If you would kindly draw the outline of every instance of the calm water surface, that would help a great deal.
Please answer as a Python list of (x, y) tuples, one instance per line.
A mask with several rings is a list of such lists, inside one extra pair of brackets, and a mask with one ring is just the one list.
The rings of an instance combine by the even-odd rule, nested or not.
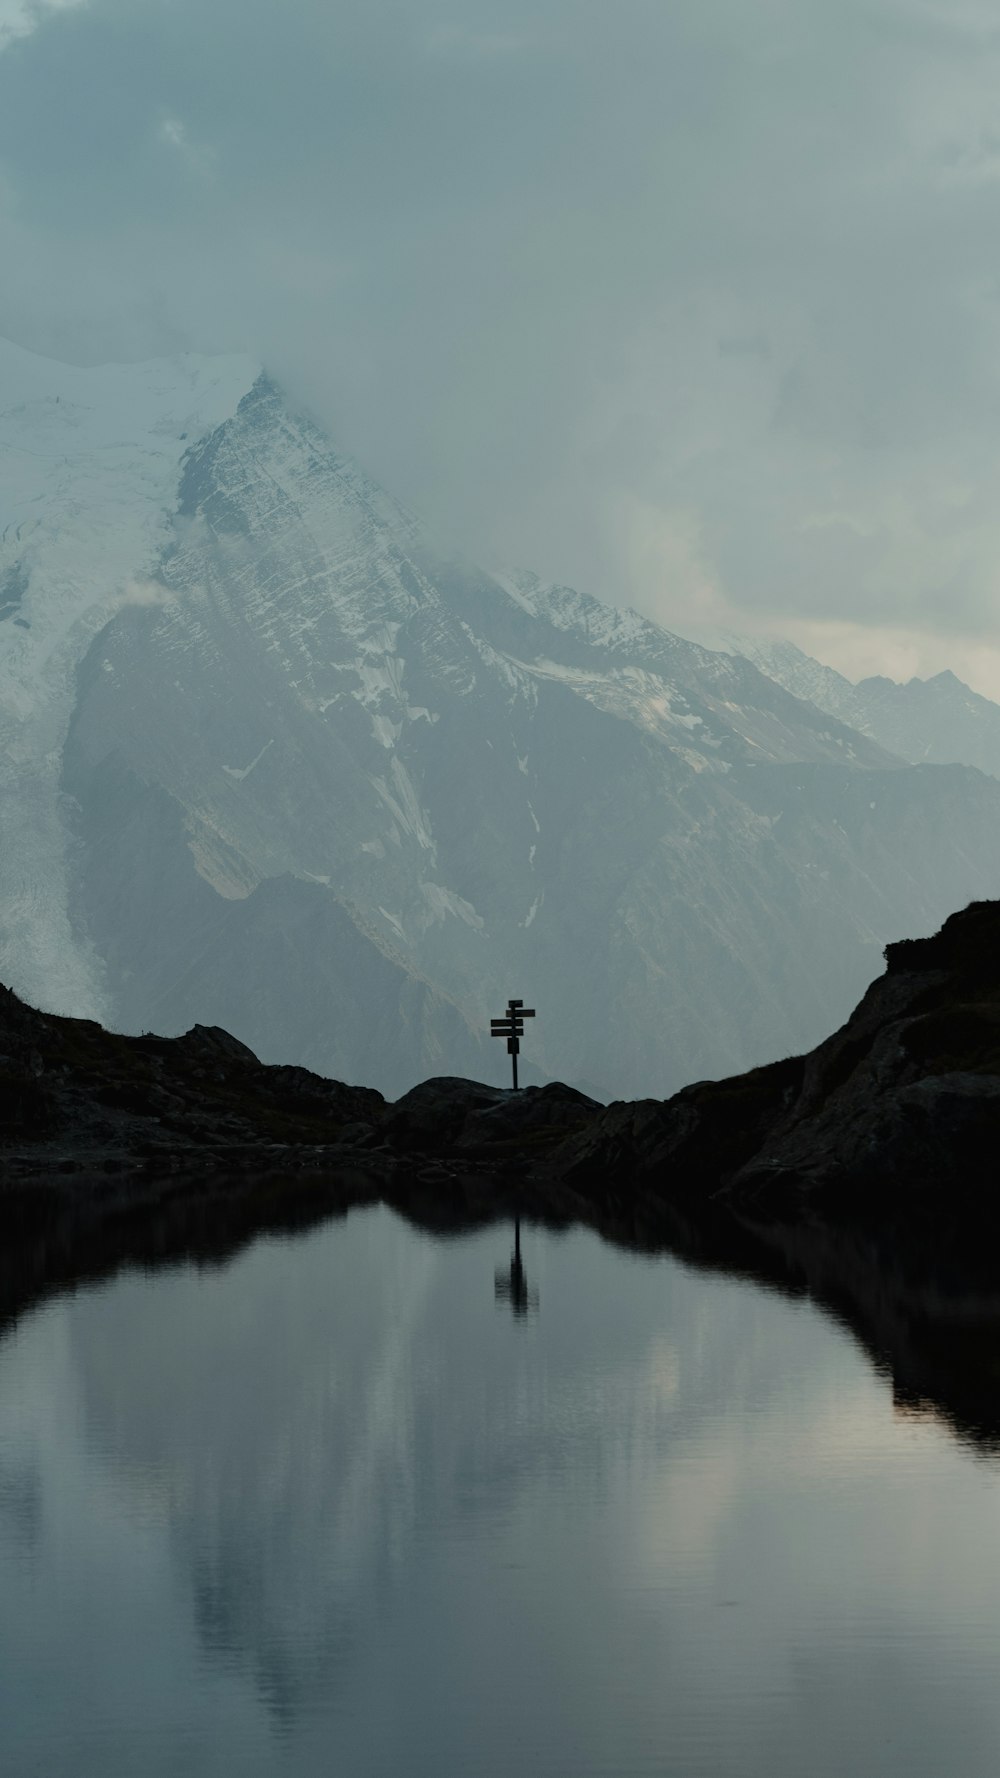
[(0, 1773), (9, 1778), (160, 1778), (160, 1774), (363, 1778), (626, 1777), (797, 1778), (994, 1777), (1000, 1766), (1000, 1466), (960, 1445), (934, 1418), (903, 1415), (850, 1336), (813, 1307), (745, 1283), (614, 1250), (587, 1233), (524, 1232), (524, 1259), (538, 1309), (520, 1320), (494, 1286), (511, 1246), (503, 1228), (440, 1242), (375, 1209), (293, 1240), (263, 1240), (222, 1270), (131, 1275), (36, 1308), (0, 1342)]

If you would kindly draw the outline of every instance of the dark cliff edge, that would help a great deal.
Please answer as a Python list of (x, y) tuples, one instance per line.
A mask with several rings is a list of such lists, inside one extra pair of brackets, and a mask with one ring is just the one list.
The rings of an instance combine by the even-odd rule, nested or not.
[(1000, 1265), (995, 1264), (1000, 1113), (1000, 903), (974, 903), (930, 938), (888, 946), (886, 967), (845, 1026), (813, 1051), (728, 1080), (696, 1083), (668, 1100), (601, 1105), (559, 1082), (514, 1094), (461, 1079), (428, 1080), (394, 1104), (369, 1089), (322, 1079), (301, 1068), (266, 1066), (226, 1031), (198, 1026), (181, 1038), (122, 1037), (91, 1023), (38, 1012), (0, 988), (0, 1328), (46, 1295), (132, 1264), (219, 1263), (264, 1230), (292, 1231), (363, 1205), (386, 1203), (424, 1228), (453, 1233), (515, 1214), (553, 1224), (586, 1223), (607, 1239), (647, 1251), (669, 1250), (694, 1265), (739, 1273), (772, 1288), (810, 1296), (847, 1325), (891, 1381), (899, 1412), (932, 1412), (981, 1448), (1000, 1449)]
[(721, 1196), (733, 1206), (760, 1216), (817, 1214), (881, 1219), (901, 1206), (947, 1218), (952, 1210), (993, 1212), (1000, 1128), (1000, 903), (983, 901), (951, 917), (934, 937), (888, 945), (885, 974), (873, 983), (845, 1025), (811, 1052), (727, 1080), (696, 1083), (666, 1101), (614, 1105), (563, 1150), (558, 1161), (560, 1178), (580, 1191), (605, 1174), (627, 1169), (631, 1184), (654, 1185), (674, 1198)]

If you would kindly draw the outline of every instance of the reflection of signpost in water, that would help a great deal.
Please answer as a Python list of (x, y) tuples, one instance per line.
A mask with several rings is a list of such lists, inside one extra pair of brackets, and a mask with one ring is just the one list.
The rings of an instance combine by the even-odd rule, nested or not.
[[(529, 1287), (521, 1255), (520, 1232), (520, 1217), (515, 1215), (514, 1228), (514, 1247), (508, 1271), (499, 1267), (495, 1273), (495, 1300), (509, 1302), (515, 1318), (523, 1318), (538, 1306), (538, 1291)], [(491, 1020), (491, 1036), (505, 1037), (512, 1062), (513, 1090), (518, 1090), (517, 1058), (524, 1029), (523, 1020), (535, 1017), (535, 1010), (525, 1007), (522, 999), (510, 998), (504, 1017)]]
[(491, 1020), (491, 1037), (506, 1037), (508, 1052), (512, 1057), (513, 1088), (516, 1092), (518, 1086), (517, 1069), (517, 1060), (523, 1028), (523, 1019), (535, 1017), (535, 1010), (526, 1008), (521, 999), (510, 999), (505, 1017)]
[(497, 1301), (509, 1301), (515, 1318), (523, 1318), (538, 1307), (538, 1293), (535, 1288), (529, 1287), (521, 1255), (520, 1234), (520, 1218), (516, 1215), (514, 1227), (515, 1243), (509, 1269), (498, 1268), (495, 1273), (495, 1297)]

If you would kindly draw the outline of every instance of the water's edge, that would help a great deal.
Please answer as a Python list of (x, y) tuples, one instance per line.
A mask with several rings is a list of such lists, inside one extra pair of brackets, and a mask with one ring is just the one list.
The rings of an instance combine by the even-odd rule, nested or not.
[(447, 1237), (519, 1216), (550, 1227), (587, 1226), (613, 1245), (648, 1253), (668, 1253), (694, 1267), (741, 1277), (793, 1297), (807, 1297), (850, 1330), (902, 1405), (937, 1415), (959, 1439), (983, 1450), (1000, 1450), (1000, 1289), (990, 1225), (901, 1216), (890, 1223), (809, 1219), (757, 1221), (720, 1204), (642, 1200), (597, 1206), (566, 1193), (526, 1187), (516, 1178), (476, 1172), (437, 1180), (431, 1167), (391, 1186), (359, 1169), (307, 1176), (207, 1174), (55, 1180), (0, 1191), (0, 1333), (45, 1299), (132, 1268), (148, 1271), (185, 1262), (220, 1267), (260, 1236), (303, 1232), (362, 1207), (382, 1203), (424, 1231)]

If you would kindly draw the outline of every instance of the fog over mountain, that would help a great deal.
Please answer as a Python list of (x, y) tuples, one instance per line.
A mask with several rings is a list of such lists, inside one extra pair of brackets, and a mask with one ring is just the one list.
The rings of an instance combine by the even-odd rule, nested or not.
[(439, 555), (414, 521), (247, 359), (180, 360), (80, 371), (3, 347), (0, 435), (6, 466), (0, 552), (5, 841), (0, 868), (0, 975), (25, 996), (56, 1009), (170, 1033), (198, 1021), (225, 1025), (267, 1059), (296, 1061), (396, 1093), (432, 1071), (506, 1078), (506, 1056), (480, 1034), (511, 992), (539, 1007), (526, 1058), (534, 1069), (625, 1096), (655, 1093), (808, 1046), (847, 1013), (879, 966), (885, 939), (930, 931), (957, 905), (1000, 888), (1000, 783), (963, 767), (907, 766), (881, 742), (789, 692), (747, 660), (685, 642), (644, 619), (518, 571), (499, 576)]
[(949, 669), (927, 679), (913, 678), (902, 684), (880, 674), (855, 683), (810, 657), (792, 643), (757, 637), (720, 636), (715, 643), (752, 662), (799, 698), (807, 699), (911, 763), (963, 763), (1000, 778), (1000, 706), (969, 688)]
[(988, 696), (1000, 696), (1000, 641), (996, 606), (1000, 236), (996, 233), (998, 32), (990, 0), (872, 0), (847, 8), (800, 0), (627, 0), (619, 7), (572, 0), (182, 0), (0, 0), (0, 335), (78, 365), (238, 349), (267, 364), (296, 401), (319, 413), (335, 441), (477, 560), (516, 560), (677, 628), (703, 622), (787, 637), (854, 676), (954, 670)]

